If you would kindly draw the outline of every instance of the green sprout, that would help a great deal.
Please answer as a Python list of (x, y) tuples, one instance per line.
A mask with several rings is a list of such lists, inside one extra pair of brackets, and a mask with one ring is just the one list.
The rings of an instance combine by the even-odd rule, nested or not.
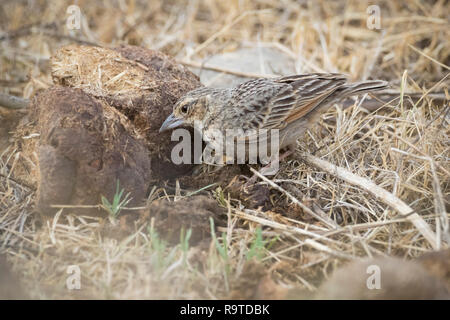
[(224, 231), (222, 234), (222, 243), (220, 243), (215, 234), (214, 220), (210, 217), (210, 221), (211, 233), (216, 249), (221, 257), (225, 264), (225, 277), (227, 280), (227, 276), (230, 272), (230, 265), (228, 253), (228, 247), (226, 239), (226, 235)]
[(124, 189), (120, 189), (119, 180), (117, 180), (116, 191), (113, 200), (111, 204), (103, 195), (101, 198), (102, 202), (102, 206), (109, 214), (112, 218), (116, 218), (120, 212), (131, 200), (130, 193), (126, 194), (122, 200), (122, 198), (124, 193)]
[(151, 259), (150, 257), (151, 264), (154, 269), (159, 276), (175, 261), (178, 248), (177, 249), (177, 245), (167, 252), (168, 246), (167, 242), (162, 239), (161, 238), (156, 230), (151, 226), (148, 227), (148, 232), (150, 239)]
[(255, 257), (256, 259), (260, 261), (264, 258), (266, 254), (266, 250), (269, 250), (278, 239), (278, 237), (275, 237), (270, 240), (264, 240), (262, 234), (262, 230), (260, 226), (258, 226), (255, 232), (255, 237), (251, 244), (249, 251), (247, 253), (247, 260), (249, 260)]

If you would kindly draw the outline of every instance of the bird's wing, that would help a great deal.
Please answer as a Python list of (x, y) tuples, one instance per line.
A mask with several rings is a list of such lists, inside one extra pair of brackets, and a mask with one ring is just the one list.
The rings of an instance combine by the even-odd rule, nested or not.
[(277, 82), (288, 85), (292, 88), (288, 95), (275, 96), (270, 102), (271, 106), (271, 111), (267, 116), (263, 125), (264, 128), (273, 129), (277, 128), (281, 129), (289, 123), (301, 118), (313, 110), (323, 101), (346, 82), (346, 77), (340, 74), (309, 74), (305, 75), (291, 76), (278, 78)]
[(304, 116), (314, 109), (323, 101), (346, 82), (346, 78), (343, 74), (325, 73), (315, 73), (309, 74), (289, 76), (272, 79), (260, 79), (247, 82), (237, 87), (233, 94), (235, 104), (235, 108), (240, 111), (244, 120), (243, 130), (278, 129), (282, 129), (288, 124)]

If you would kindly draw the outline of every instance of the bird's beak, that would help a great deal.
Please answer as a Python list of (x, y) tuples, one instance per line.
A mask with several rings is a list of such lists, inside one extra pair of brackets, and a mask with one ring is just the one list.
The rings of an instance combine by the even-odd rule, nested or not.
[(160, 133), (180, 126), (184, 124), (184, 120), (176, 117), (172, 113), (164, 122), (159, 130)]

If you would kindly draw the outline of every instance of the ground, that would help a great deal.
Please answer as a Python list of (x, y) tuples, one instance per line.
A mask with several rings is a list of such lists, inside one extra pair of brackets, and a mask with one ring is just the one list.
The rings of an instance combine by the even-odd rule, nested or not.
[[(0, 6), (0, 92), (30, 99), (52, 86), (58, 75), (52, 74), (49, 58), (65, 45), (94, 45), (113, 49), (129, 44), (163, 52), (198, 75), (205, 86), (223, 81), (242, 81), (253, 77), (312, 72), (339, 72), (347, 74), (351, 80), (380, 79), (389, 81), (390, 89), (374, 99), (368, 96), (334, 105), (321, 118), (316, 127), (298, 141), (297, 154), (283, 162), (278, 173), (270, 179), (278, 188), (260, 179), (248, 190), (242, 185), (251, 173), (248, 166), (203, 167), (195, 178), (185, 173), (177, 180), (172, 177), (151, 177), (144, 205), (131, 214), (123, 210), (115, 217), (102, 208), (103, 217), (83, 216), (81, 207), (64, 208), (45, 218), (36, 212), (36, 171), (39, 165), (34, 141), (40, 139), (36, 132), (16, 131), (24, 125), (24, 113), (0, 108), (0, 250), (23, 290), (31, 298), (160, 299), (285, 298), (285, 288), (302, 292), (296, 297), (310, 296), (336, 269), (352, 260), (380, 255), (410, 260), (427, 252), (448, 247), (449, 172), (450, 124), (448, 92), (450, 61), (448, 6), (445, 1), (332, 1), (216, 1), (77, 1), (81, 14), (80, 29), (68, 30), (66, 10), (72, 1), (3, 2)], [(402, 201), (419, 216), (436, 236), (436, 241), (428, 241), (418, 228), (382, 198), (306, 161), (300, 152), (306, 152), (373, 182)], [(69, 290), (66, 285), (70, 266), (78, 266), (80, 273), (81, 290)], [(379, 28), (375, 25), (368, 7), (375, 4), (380, 10)], [(249, 60), (261, 60), (258, 70), (245, 69)], [(116, 184), (108, 182), (104, 195), (115, 191)], [(285, 60), (288, 67), (282, 68), (270, 59)], [(233, 63), (221, 63), (224, 58), (235, 59)], [(145, 77), (144, 73), (136, 73), (134, 79)], [(232, 80), (220, 79), (222, 72)]]

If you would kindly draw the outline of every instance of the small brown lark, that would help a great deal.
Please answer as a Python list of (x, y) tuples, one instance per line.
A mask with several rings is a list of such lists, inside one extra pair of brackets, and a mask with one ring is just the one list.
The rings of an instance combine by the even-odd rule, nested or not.
[(215, 140), (214, 133), (221, 132), (225, 137), (225, 131), (239, 129), (252, 134), (243, 134), (237, 138), (254, 142), (253, 138), (258, 138), (258, 132), (262, 129), (279, 129), (279, 150), (288, 147), (291, 151), (297, 140), (306, 130), (312, 126), (322, 113), (335, 103), (349, 96), (380, 90), (387, 88), (387, 82), (379, 80), (373, 80), (354, 83), (348, 83), (345, 75), (334, 73), (312, 73), (307, 74), (251, 80), (232, 88), (200, 88), (189, 92), (180, 99), (174, 106), (173, 112), (161, 126), (160, 132), (185, 125), (193, 127), (195, 123), (200, 125), (205, 140), (210, 142)]

